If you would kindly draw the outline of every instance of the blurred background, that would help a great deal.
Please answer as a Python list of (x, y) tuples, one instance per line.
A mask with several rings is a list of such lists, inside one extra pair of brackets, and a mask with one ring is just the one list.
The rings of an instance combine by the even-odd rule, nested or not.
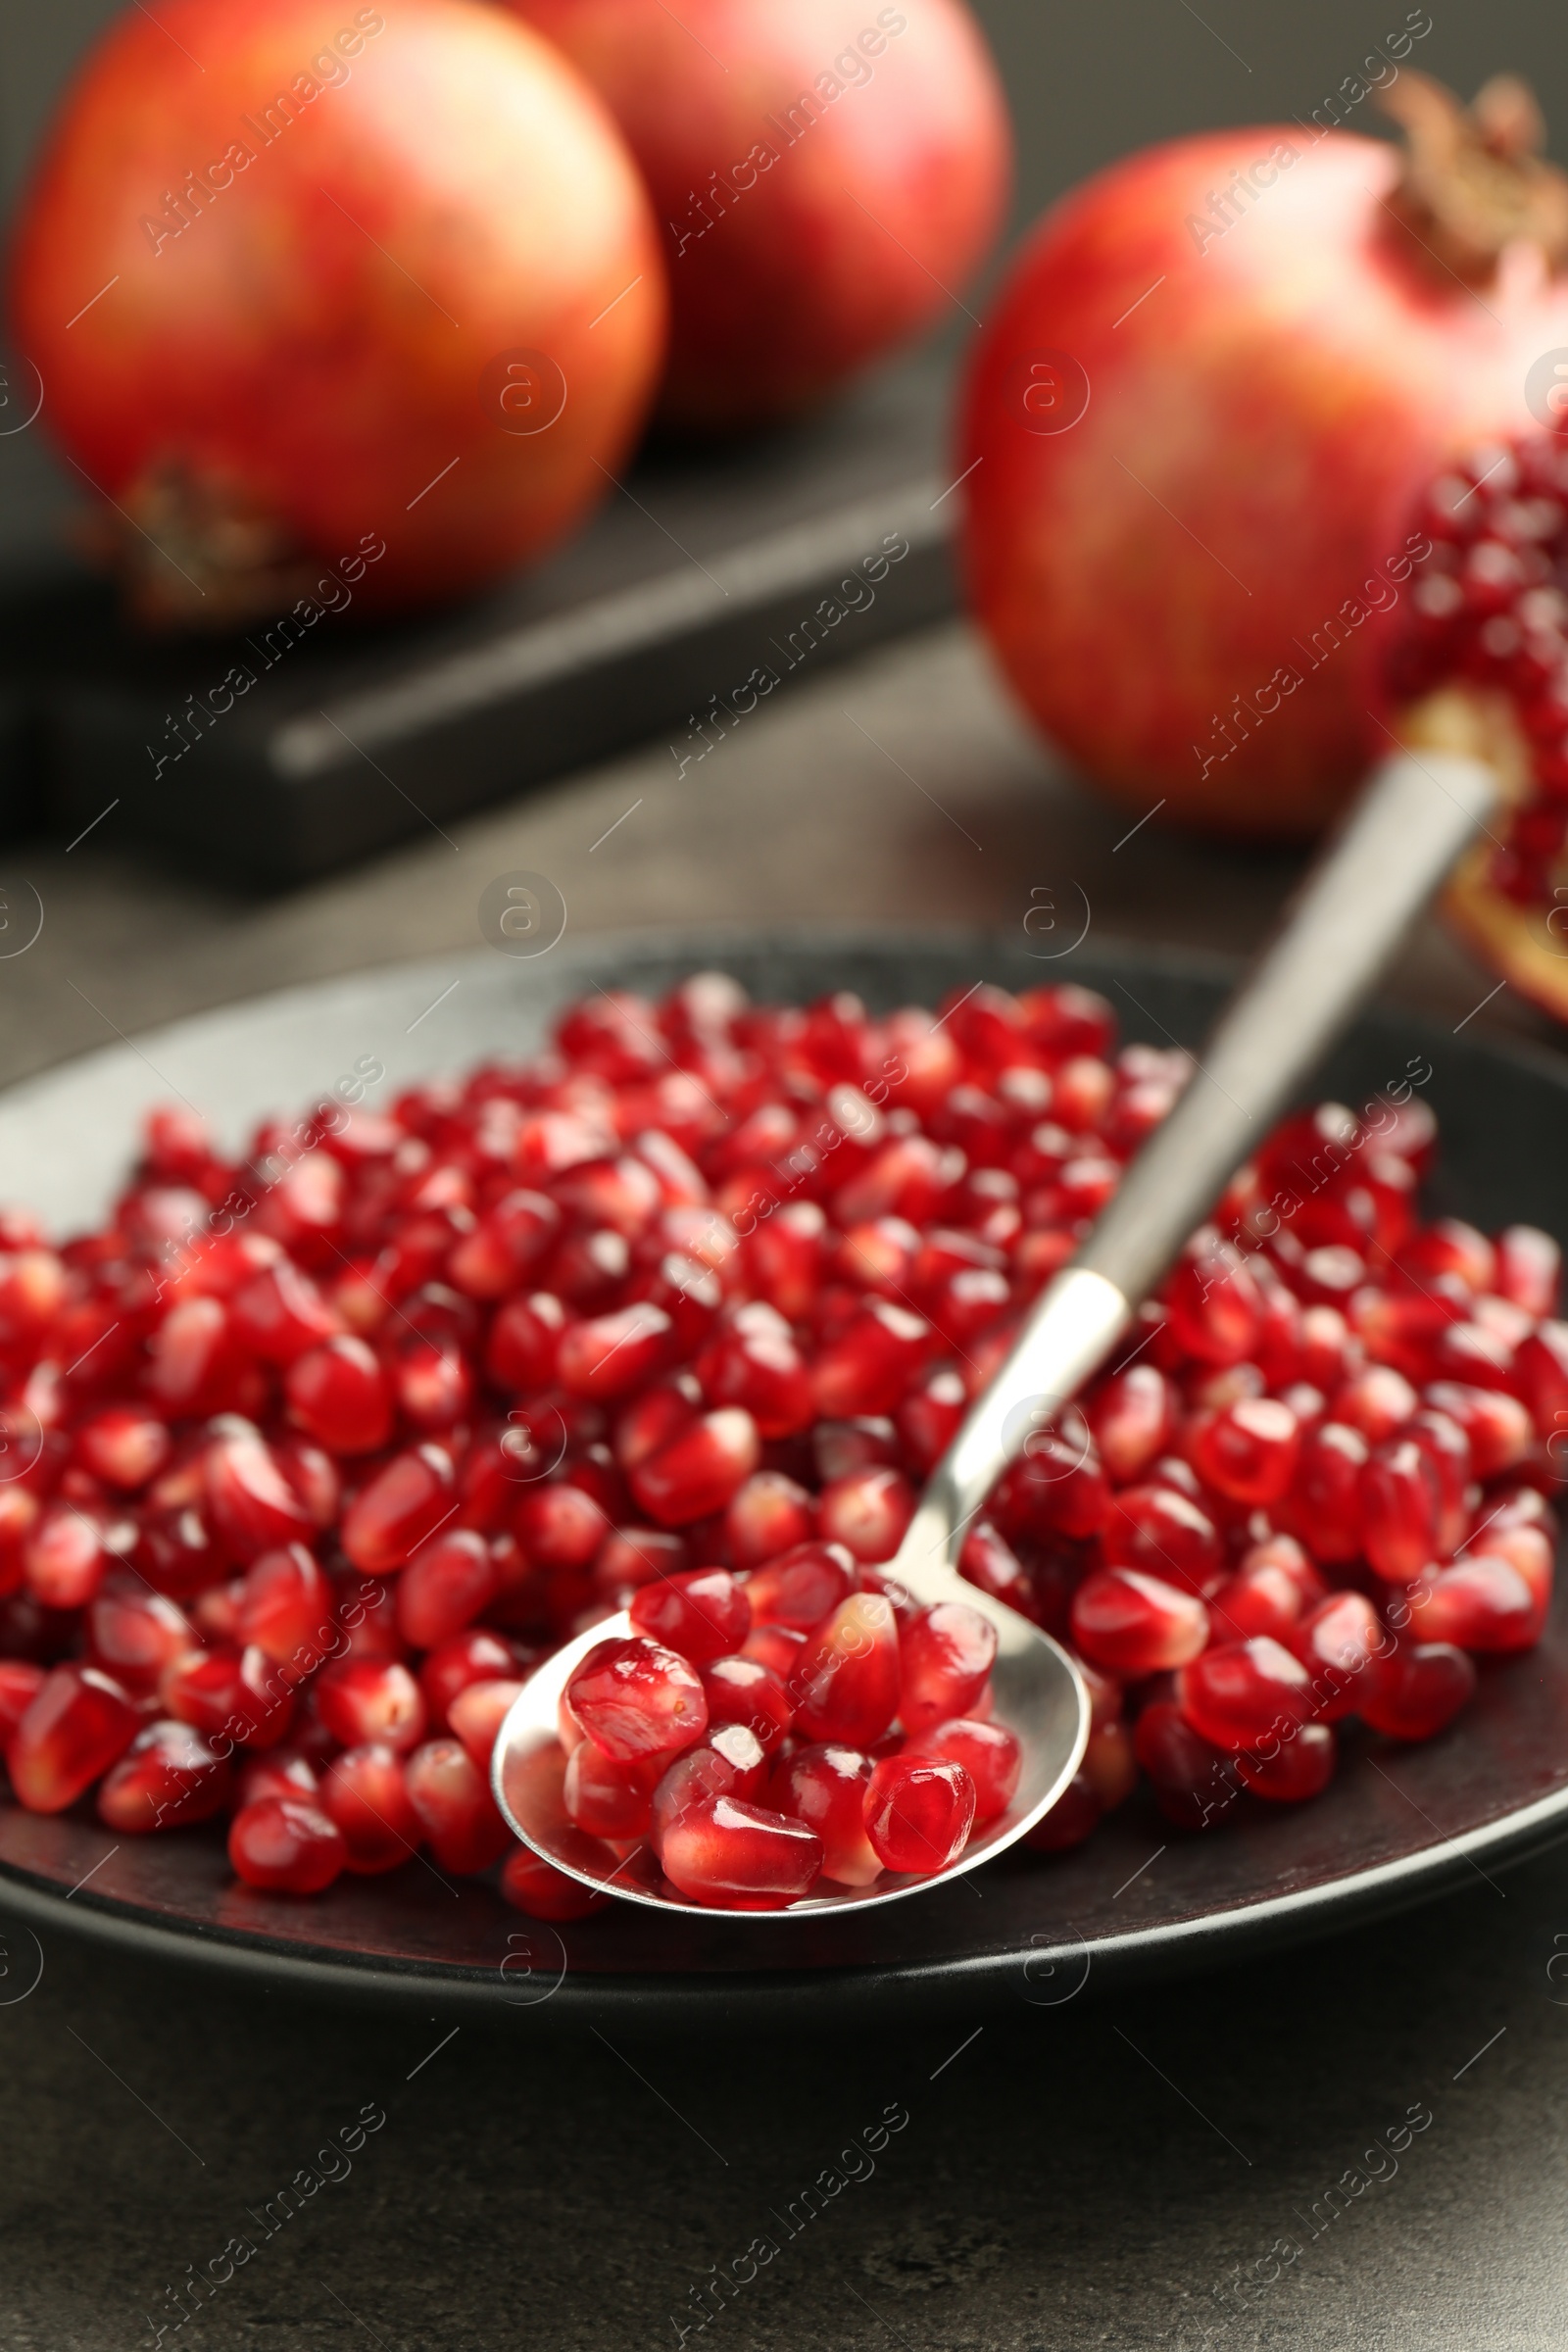
[[(1124, 846), (1121, 811), (1077, 790), (1016, 714), (971, 630), (954, 615), (942, 535), (957, 503), (924, 513), (895, 635), (865, 625), (853, 656), (777, 695), (711, 761), (680, 776), (681, 725), (648, 723), (645, 687), (576, 696), (600, 734), (583, 749), (566, 726), (514, 729), (516, 781), (484, 807), (440, 801), (442, 751), (407, 764), (389, 750), (354, 781), (368, 813), (344, 846), (294, 871), (267, 871), (267, 840), (224, 841), (248, 795), (231, 776), (204, 786), (202, 842), (185, 811), (160, 835), (122, 787), (123, 712), (102, 715), (123, 683), (103, 644), (103, 595), (84, 586), (69, 537), (79, 490), (36, 429), (0, 440), (0, 698), (10, 674), (2, 878), (40, 893), (46, 919), (36, 947), (0, 966), (0, 1078), (184, 1011), (297, 978), (477, 942), (476, 904), (491, 877), (520, 866), (550, 875), (564, 895), (573, 930), (732, 918), (1019, 922), (1039, 892), (1086, 893), (1096, 931), (1244, 948), (1259, 934), (1298, 867), (1295, 853), (1224, 848), (1150, 823)], [(1051, 199), (1097, 167), (1147, 142), (1199, 127), (1306, 118), (1406, 12), (1351, 0), (1257, 9), (1230, 0), (976, 1), (1000, 63), (1017, 132), (1017, 183), (1009, 234), (966, 304), (979, 317), (1009, 246)], [(946, 329), (817, 424), (660, 475), (636, 511), (622, 502), (505, 609), (506, 626), (575, 606), (667, 559), (670, 532), (718, 579), (757, 535), (854, 502), (868, 482), (892, 499), (952, 471), (944, 442), (945, 384), (971, 327), (957, 308)], [(109, 0), (56, 0), (46, 9), (0, 9), (0, 183), (12, 201), (49, 110), (80, 51), (116, 12)], [(1412, 61), (1467, 95), (1503, 65), (1532, 78), (1549, 117), (1568, 112), (1556, 19), (1528, 0), (1464, 11), (1434, 0), (1431, 30)], [(1396, 985), (1461, 1017), (1494, 983), (1430, 923), (1410, 949)], [(60, 792), (25, 702), (31, 675), (47, 670), (72, 771)], [(1505, 989), (1481, 1018), (1539, 1031), (1539, 1020)], [(431, 641), (460, 651), (472, 616), (447, 616)], [(1356, 109), (1356, 127), (1381, 131), (1371, 104)]]

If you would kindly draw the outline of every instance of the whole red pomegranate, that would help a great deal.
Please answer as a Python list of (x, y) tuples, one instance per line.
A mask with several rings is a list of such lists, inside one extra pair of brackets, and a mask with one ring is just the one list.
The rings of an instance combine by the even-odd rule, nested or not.
[(679, 427), (732, 429), (798, 413), (938, 318), (988, 247), (1001, 221), (1009, 175), (1010, 138), (1002, 91), (981, 34), (963, 0), (912, 0), (907, 8), (825, 0), (508, 0), (508, 5), (565, 50), (605, 98), (638, 159), (662, 221), (672, 295), (672, 342), (662, 412)]
[(1318, 826), (1377, 749), (1371, 614), (1400, 599), (1421, 544), (1407, 529), (1415, 490), (1454, 453), (1528, 423), (1532, 367), (1568, 341), (1568, 181), (1537, 159), (1541, 122), (1527, 91), (1509, 79), (1488, 84), (1469, 115), (1434, 83), (1407, 72), (1383, 96), (1410, 132), (1409, 154), (1366, 137), (1289, 124), (1184, 139), (1118, 164), (1063, 202), (1029, 242), (978, 344), (966, 391), (957, 471), (969, 466), (964, 560), (973, 606), (1010, 682), (1039, 723), (1085, 771), (1122, 801), (1236, 833), (1293, 836)]
[(655, 227), (630, 159), (597, 99), (565, 61), (524, 27), (470, 0), (404, 0), (385, 12), (339, 0), (164, 0), (156, 14), (131, 8), (97, 46), (70, 91), (24, 202), (13, 256), (11, 298), (18, 342), (42, 371), (45, 417), (82, 472), (117, 507), (136, 603), (149, 617), (224, 626), (295, 603), (399, 607), (466, 590), (542, 550), (583, 515), (639, 426), (661, 363), (666, 302)]

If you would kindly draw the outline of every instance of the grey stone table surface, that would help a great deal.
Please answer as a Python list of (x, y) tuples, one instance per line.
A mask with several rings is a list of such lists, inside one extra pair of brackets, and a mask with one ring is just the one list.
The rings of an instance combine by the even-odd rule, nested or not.
[[(1059, 2005), (844, 2038), (737, 2040), (717, 2013), (700, 2040), (603, 2039), (525, 2011), (505, 2035), (424, 2011), (358, 2014), (149, 1968), (50, 1934), (40, 1956), (0, 1903), (0, 2342), (21, 2352), (91, 2352), (176, 2340), (172, 2287), (255, 2246), (176, 2336), (219, 2352), (364, 2342), (390, 2352), (597, 2352), (686, 2343), (997, 2352), (1193, 2346), (1535, 2352), (1568, 2333), (1561, 2238), (1568, 2160), (1568, 1864), (1552, 1856), (1389, 1924), (1236, 1971), (1109, 2001), (1091, 1984)], [(661, 743), (286, 902), (229, 901), (136, 864), (117, 848), (112, 810), (85, 840), (0, 858), (11, 936), (38, 892), (45, 919), (35, 944), (0, 964), (0, 1076), (15, 1076), (181, 1013), (314, 975), (477, 943), (476, 901), (494, 875), (526, 867), (556, 881), (576, 930), (808, 917), (1020, 924), (1031, 906), (1089, 906), (1094, 934), (1245, 948), (1260, 935), (1298, 869), (1296, 858), (1198, 844), (1078, 793), (1016, 725), (967, 635), (953, 628), (877, 655), (760, 712), (686, 774)], [(1392, 984), (1441, 1016), (1546, 1039), (1544, 1026), (1428, 924)], [(702, 2328), (695, 2294), (716, 2267), (754, 2277)], [(300, 2175), (319, 2184), (285, 2224), (276, 2193)]]

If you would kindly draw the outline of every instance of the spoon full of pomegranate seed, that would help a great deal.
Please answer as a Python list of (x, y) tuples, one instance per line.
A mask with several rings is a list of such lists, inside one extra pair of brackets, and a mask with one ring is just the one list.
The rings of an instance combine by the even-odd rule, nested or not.
[[(568, 1877), (655, 1909), (720, 1908), (740, 1917), (839, 1913), (899, 1899), (1000, 1853), (1039, 1823), (1074, 1777), (1090, 1735), (1090, 1696), (1072, 1658), (1037, 1626), (957, 1573), (962, 1537), (1007, 1463), (1040, 1442), (1067, 1455), (1054, 1420), (1114, 1348), (1148, 1296), (1383, 969), (1407, 925), (1497, 805), (1502, 785), (1484, 759), (1431, 745), (1388, 759), (1308, 878), (1276, 937), (1218, 1023), (1186, 1089), (1069, 1264), (1050, 1285), (936, 1467), (894, 1559), (847, 1595), (831, 1595), (786, 1683), (739, 1649), (746, 1631), (725, 1624), (735, 1580), (691, 1575), (639, 1591), (631, 1609), (593, 1626), (539, 1666), (508, 1712), (495, 1744), (491, 1777), (499, 1806), (523, 1843)], [(800, 1778), (789, 1816), (768, 1807), (780, 1768)], [(812, 1744), (777, 1755), (790, 1734)]]

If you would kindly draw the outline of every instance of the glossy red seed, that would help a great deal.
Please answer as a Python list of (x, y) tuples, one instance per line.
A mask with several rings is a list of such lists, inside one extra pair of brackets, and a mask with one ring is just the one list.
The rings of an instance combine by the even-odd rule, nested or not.
[(790, 1732), (796, 1711), (791, 1697), (779, 1680), (767, 1667), (748, 1657), (721, 1658), (702, 1670), (702, 1684), (708, 1706), (710, 1726), (735, 1722), (748, 1728), (767, 1753), (773, 1752)]
[(391, 1387), (375, 1355), (363, 1339), (347, 1336), (329, 1340), (300, 1356), (290, 1365), (283, 1388), (289, 1420), (334, 1455), (352, 1456), (379, 1449), (392, 1434), (393, 1402)]
[(130, 1697), (113, 1678), (91, 1666), (60, 1665), (49, 1674), (28, 1706), (8, 1745), (6, 1759), (15, 1797), (31, 1812), (58, 1812), (73, 1803), (125, 1750), (142, 1722)]
[(134, 1835), (194, 1824), (209, 1819), (225, 1808), (232, 1785), (232, 1766), (193, 1728), (171, 1718), (148, 1725), (105, 1776), (97, 1794), (97, 1814), (109, 1827)]
[(948, 1758), (905, 1753), (883, 1757), (874, 1767), (864, 1792), (863, 1806), (866, 1834), (873, 1850), (887, 1868), (896, 1872), (927, 1874), (944, 1869), (958, 1857), (967, 1842), (976, 1813), (976, 1789), (964, 1766)]
[(236, 1637), (242, 1644), (255, 1644), (270, 1658), (280, 1662), (292, 1659), (302, 1648), (316, 1656), (324, 1655), (333, 1639), (333, 1595), (329, 1583), (312, 1553), (299, 1543), (262, 1553), (249, 1567), (242, 1585), (236, 1622)]
[(373, 1741), (352, 1747), (327, 1761), (319, 1777), (317, 1801), (321, 1812), (335, 1824), (345, 1842), (345, 1868), (358, 1875), (378, 1875), (398, 1867), (414, 1856), (420, 1838), (419, 1826), (409, 1798), (401, 1755), (386, 1742)]
[(710, 1713), (703, 1681), (682, 1656), (651, 1640), (633, 1638), (601, 1642), (587, 1655), (566, 1682), (565, 1702), (585, 1733), (612, 1758), (622, 1763), (670, 1754), (701, 1738)]
[(1394, 1583), (1410, 1583), (1435, 1561), (1439, 1550), (1439, 1496), (1435, 1475), (1424, 1451), (1413, 1439), (1394, 1439), (1375, 1448), (1360, 1475), (1362, 1544), (1366, 1558), (1379, 1575)]
[(641, 1507), (662, 1526), (683, 1526), (722, 1510), (759, 1463), (760, 1440), (750, 1414), (739, 1408), (725, 1408), (700, 1415), (638, 1463), (630, 1472), (631, 1488)]
[(1352, 1591), (1333, 1594), (1312, 1609), (1295, 1630), (1290, 1644), (1312, 1678), (1314, 1715), (1329, 1724), (1358, 1710), (1371, 1669), (1392, 1649), (1395, 1640), (1366, 1595)]
[(913, 1735), (968, 1712), (983, 1692), (997, 1654), (997, 1633), (989, 1619), (964, 1603), (941, 1602), (920, 1611), (899, 1630), (900, 1677), (898, 1715), (906, 1733)]
[(744, 1589), (721, 1567), (691, 1571), (644, 1585), (633, 1594), (629, 1611), (635, 1632), (681, 1654), (690, 1664), (699, 1665), (739, 1650), (751, 1629), (753, 1610), (749, 1587)]
[(428, 1650), (465, 1629), (487, 1606), (497, 1588), (497, 1571), (491, 1548), (483, 1537), (469, 1530), (453, 1527), (441, 1532), (416, 1551), (397, 1582), (395, 1602), (398, 1631), (414, 1649)]
[(1160, 1811), (1176, 1826), (1193, 1831), (1202, 1830), (1227, 1818), (1240, 1787), (1232, 1756), (1194, 1729), (1177, 1703), (1161, 1700), (1143, 1708), (1134, 1730), (1134, 1748), (1137, 1760), (1149, 1777)]
[(455, 1509), (453, 1466), (449, 1454), (436, 1444), (425, 1444), (398, 1455), (360, 1492), (345, 1515), (341, 1533), (342, 1548), (354, 1566), (377, 1575), (403, 1566)]
[(516, 1846), (508, 1856), (501, 1873), (501, 1890), (508, 1903), (524, 1915), (552, 1922), (567, 1922), (583, 1918), (607, 1906), (612, 1897), (568, 1876), (526, 1847)]
[(1370, 1728), (1396, 1739), (1419, 1740), (1433, 1737), (1456, 1715), (1473, 1693), (1477, 1681), (1475, 1665), (1462, 1649), (1447, 1643), (1406, 1641), (1371, 1670), (1358, 1696), (1358, 1713)]
[(1104, 1383), (1086, 1408), (1099, 1455), (1110, 1477), (1119, 1485), (1131, 1484), (1169, 1446), (1175, 1424), (1174, 1400), (1166, 1378), (1155, 1366), (1141, 1363), (1130, 1366)]
[(1299, 1802), (1319, 1794), (1332, 1778), (1337, 1758), (1337, 1743), (1334, 1733), (1323, 1723), (1305, 1723), (1293, 1728), (1292, 1735), (1260, 1753), (1241, 1752), (1235, 1758), (1236, 1773), (1253, 1794), (1274, 1802)]
[(1425, 1391), (1426, 1402), (1457, 1423), (1468, 1441), (1474, 1473), (1485, 1483), (1519, 1465), (1529, 1456), (1535, 1430), (1528, 1407), (1518, 1397), (1502, 1390), (1455, 1382), (1438, 1382)]
[(656, 1851), (662, 1851), (663, 1836), (692, 1806), (725, 1792), (747, 1801), (762, 1801), (769, 1775), (768, 1751), (750, 1727), (738, 1722), (710, 1723), (706, 1739), (684, 1752), (663, 1771), (653, 1793), (649, 1833)]
[(697, 1903), (734, 1909), (759, 1910), (778, 1909), (807, 1895), (820, 1871), (824, 1851), (819, 1838), (803, 1823), (766, 1808), (723, 1794), (694, 1803), (665, 1831), (661, 1844), (664, 1873), (679, 1891)]
[(237, 1874), (247, 1885), (266, 1890), (295, 1894), (314, 1894), (324, 1890), (339, 1876), (347, 1861), (347, 1848), (341, 1833), (318, 1805), (306, 1800), (273, 1796), (248, 1804), (235, 1815), (228, 1832), (228, 1857)]
[(799, 1732), (809, 1740), (839, 1742), (864, 1750), (873, 1745), (893, 1721), (900, 1699), (900, 1648), (897, 1623), (892, 1605), (879, 1593), (859, 1593), (842, 1602), (806, 1644), (790, 1687)]
[(54, 1609), (78, 1609), (90, 1603), (109, 1568), (111, 1556), (104, 1527), (96, 1517), (68, 1501), (48, 1507), (23, 1545), (23, 1563), (27, 1589), (43, 1606)]
[(1115, 1496), (1102, 1536), (1102, 1552), (1106, 1567), (1134, 1569), (1200, 1594), (1220, 1581), (1223, 1555), (1221, 1540), (1211, 1517), (1196, 1502), (1170, 1485), (1149, 1484), (1127, 1489)]
[(1182, 1668), (1177, 1679), (1177, 1699), (1190, 1725), (1213, 1744), (1235, 1751), (1254, 1746), (1284, 1724), (1304, 1722), (1315, 1712), (1310, 1675), (1298, 1658), (1269, 1637), (1253, 1637), (1244, 1642), (1219, 1645)]
[(856, 1561), (846, 1545), (824, 1542), (804, 1544), (754, 1573), (745, 1587), (753, 1619), (758, 1623), (791, 1627), (803, 1633), (811, 1632), (852, 1591)]
[(409, 1798), (425, 1839), (439, 1867), (455, 1876), (473, 1875), (489, 1867), (511, 1844), (511, 1835), (492, 1798), (487, 1781), (457, 1740), (449, 1738), (429, 1740), (405, 1759), (404, 1772)]
[(1310, 1431), (1304, 1440), (1295, 1482), (1285, 1506), (1291, 1526), (1318, 1561), (1341, 1565), (1358, 1556), (1361, 1550), (1362, 1474), (1371, 1450), (1360, 1431), (1330, 1420)]
[(1410, 1596), (1410, 1626), (1418, 1642), (1453, 1644), (1472, 1651), (1507, 1653), (1529, 1648), (1541, 1638), (1545, 1607), (1513, 1561), (1484, 1550), (1423, 1580)]
[(1015, 1793), (1021, 1771), (1022, 1751), (1016, 1736), (1004, 1725), (965, 1717), (936, 1724), (905, 1742), (906, 1754), (942, 1758), (964, 1767), (976, 1791), (974, 1826), (979, 1829), (1005, 1812)]
[(74, 1446), (78, 1460), (95, 1476), (122, 1493), (132, 1494), (141, 1490), (166, 1467), (172, 1448), (168, 1426), (159, 1416), (136, 1404), (110, 1404), (88, 1418), (75, 1432)]
[(1217, 1411), (1198, 1417), (1187, 1438), (1189, 1456), (1208, 1488), (1234, 1501), (1258, 1507), (1274, 1503), (1288, 1491), (1295, 1473), (1300, 1446), (1300, 1432), (1297, 1417), (1288, 1404), (1269, 1396), (1242, 1397)]
[(724, 1533), (729, 1554), (737, 1568), (751, 1568), (768, 1562), (809, 1541), (815, 1530), (815, 1504), (808, 1491), (799, 1481), (782, 1472), (762, 1469), (749, 1477), (727, 1503), (724, 1519)]
[(494, 1678), (466, 1684), (451, 1702), (447, 1712), (448, 1726), (481, 1772), (488, 1773), (496, 1740), (512, 1706), (526, 1685), (515, 1678)]
[(809, 1827), (822, 1841), (822, 1874), (839, 1886), (868, 1886), (880, 1877), (884, 1865), (866, 1834), (864, 1803), (872, 1773), (871, 1759), (858, 1750), (841, 1744), (827, 1743), (802, 1747), (775, 1769), (766, 1798), (769, 1806)]
[(7, 1745), (46, 1679), (46, 1670), (39, 1664), (27, 1660), (0, 1659), (0, 1751)]
[(426, 1707), (420, 1688), (407, 1667), (394, 1661), (353, 1658), (324, 1666), (313, 1686), (315, 1702), (324, 1726), (345, 1748), (382, 1741), (401, 1753), (416, 1747), (426, 1728)]
[(1497, 1293), (1524, 1308), (1531, 1315), (1540, 1319), (1554, 1316), (1558, 1310), (1561, 1271), (1561, 1250), (1553, 1238), (1538, 1229), (1524, 1225), (1510, 1227), (1496, 1237), (1494, 1282)]
[(226, 1425), (223, 1433), (209, 1444), (202, 1461), (205, 1507), (214, 1532), (236, 1561), (251, 1562), (268, 1550), (312, 1536), (312, 1520), (285, 1477), (274, 1454), (256, 1431), (240, 1424), (230, 1435)]
[(858, 1560), (871, 1564), (893, 1558), (913, 1515), (916, 1496), (902, 1472), (892, 1467), (870, 1467), (829, 1480), (818, 1499), (818, 1525), (823, 1541), (843, 1545)]
[(607, 1755), (590, 1737), (577, 1742), (566, 1762), (562, 1797), (568, 1817), (587, 1834), (617, 1840), (641, 1838), (651, 1830), (653, 1792), (661, 1779), (663, 1760), (660, 1755), (619, 1762)]
[(202, 1652), (188, 1652), (171, 1662), (160, 1678), (158, 1696), (165, 1711), (214, 1738), (252, 1747), (270, 1747), (285, 1737), (294, 1719), (297, 1675), (292, 1668), (270, 1662), (259, 1648), (220, 1646)]
[(426, 1703), (429, 1725), (434, 1732), (446, 1729), (450, 1706), (461, 1690), (472, 1684), (514, 1676), (517, 1669), (517, 1654), (502, 1636), (488, 1629), (474, 1628), (448, 1639), (430, 1651), (418, 1669), (418, 1681)]
[(1073, 1642), (1088, 1658), (1113, 1672), (1136, 1678), (1185, 1665), (1204, 1648), (1209, 1638), (1210, 1610), (1195, 1592), (1136, 1569), (1112, 1568), (1092, 1573), (1073, 1595), (1070, 1620)]

